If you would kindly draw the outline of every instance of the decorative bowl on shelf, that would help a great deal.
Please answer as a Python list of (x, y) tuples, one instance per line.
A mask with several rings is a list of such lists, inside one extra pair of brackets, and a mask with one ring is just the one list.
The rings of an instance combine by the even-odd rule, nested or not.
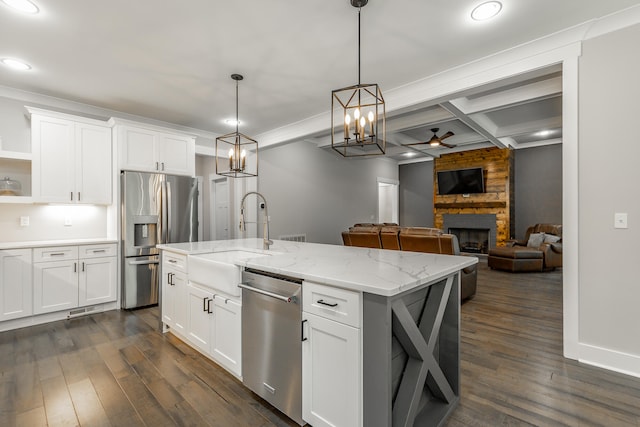
[(0, 196), (19, 196), (21, 193), (21, 185), (19, 181), (13, 180), (9, 177), (4, 177), (0, 182)]

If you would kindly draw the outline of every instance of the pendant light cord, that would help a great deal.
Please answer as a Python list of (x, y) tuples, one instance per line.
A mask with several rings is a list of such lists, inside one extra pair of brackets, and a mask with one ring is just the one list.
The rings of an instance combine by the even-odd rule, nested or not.
[(360, 23), (361, 19), (361, 8), (358, 8), (358, 85), (362, 84), (361, 83), (361, 47), (360, 49), (361, 41), (361, 27)]
[(236, 80), (236, 134), (240, 133), (239, 132), (239, 110), (238, 103), (239, 105), (238, 98), (239, 100), (238, 93), (238, 80)]

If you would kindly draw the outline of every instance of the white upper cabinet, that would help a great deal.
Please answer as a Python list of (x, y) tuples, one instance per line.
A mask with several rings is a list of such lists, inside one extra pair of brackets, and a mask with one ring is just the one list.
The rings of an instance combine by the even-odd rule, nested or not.
[(193, 176), (195, 172), (195, 140), (193, 136), (170, 132), (161, 128), (153, 128), (133, 125), (127, 122), (126, 124), (117, 124), (116, 129), (118, 139), (119, 159), (119, 169), (124, 170), (129, 170)]
[(33, 193), (33, 200), (37, 202), (59, 203), (112, 204), (112, 162), (111, 129), (104, 122), (30, 108), (33, 155), (32, 181)]

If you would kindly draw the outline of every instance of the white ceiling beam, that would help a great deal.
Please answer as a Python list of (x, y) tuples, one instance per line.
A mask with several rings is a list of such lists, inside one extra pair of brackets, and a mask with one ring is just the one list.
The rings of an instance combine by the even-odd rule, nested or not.
[(562, 77), (556, 77), (548, 79), (522, 86), (472, 99), (466, 98), (459, 98), (453, 101), (457, 107), (466, 114), (470, 114), (494, 111), (507, 107), (511, 107), (539, 100), (545, 99), (562, 95)]
[(538, 132), (542, 130), (545, 130), (561, 128), (563, 122), (561, 116), (538, 120), (499, 127), (495, 135), (500, 138), (510, 137)]
[(477, 117), (472, 117), (466, 114), (451, 101), (441, 103), (441, 106), (449, 111), (466, 125), (481, 135), (494, 145), (500, 148), (504, 148), (506, 147), (504, 143), (498, 139), (492, 131), (495, 126), (489, 119), (482, 115), (478, 114)]
[(440, 123), (445, 121), (454, 120), (455, 116), (440, 106), (436, 106), (427, 110), (414, 112), (397, 117), (387, 117), (386, 130), (388, 135), (390, 132), (405, 131), (435, 123)]

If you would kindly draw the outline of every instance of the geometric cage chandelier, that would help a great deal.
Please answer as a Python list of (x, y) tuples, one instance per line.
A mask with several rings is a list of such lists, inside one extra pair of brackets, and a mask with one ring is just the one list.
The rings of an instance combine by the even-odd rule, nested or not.
[(258, 175), (258, 145), (257, 141), (239, 132), (238, 97), (238, 82), (243, 80), (243, 76), (239, 74), (232, 74), (231, 78), (236, 81), (236, 131), (216, 138), (215, 146), (216, 158), (216, 174), (234, 178), (254, 177)]
[(360, 46), (361, 42), (360, 25), (360, 16), (361, 8), (367, 4), (369, 0), (350, 0), (352, 6), (358, 8), (358, 84), (332, 91), (331, 147), (345, 157), (354, 157), (378, 155), (384, 155), (386, 148), (386, 115), (384, 98), (378, 84), (361, 84), (361, 63)]

